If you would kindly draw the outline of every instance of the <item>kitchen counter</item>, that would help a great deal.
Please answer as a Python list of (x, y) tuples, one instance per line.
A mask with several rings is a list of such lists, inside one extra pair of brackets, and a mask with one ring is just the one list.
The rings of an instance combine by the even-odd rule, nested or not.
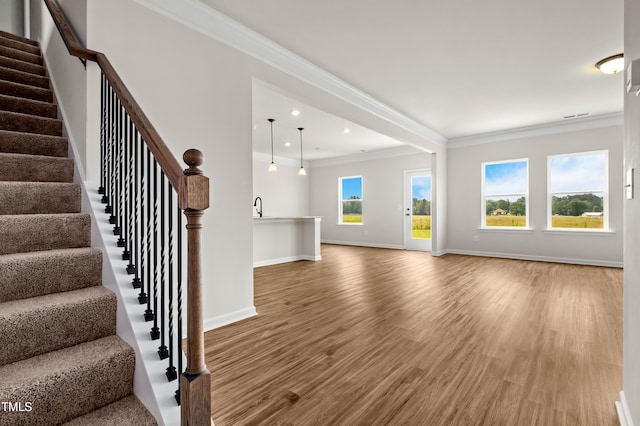
[(253, 217), (253, 266), (257, 267), (301, 260), (321, 261), (320, 244), (320, 236), (321, 216), (302, 216), (300, 217)]

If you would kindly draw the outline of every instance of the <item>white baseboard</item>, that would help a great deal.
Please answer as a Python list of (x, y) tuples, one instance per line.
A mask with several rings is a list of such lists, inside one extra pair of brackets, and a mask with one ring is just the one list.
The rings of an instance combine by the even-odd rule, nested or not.
[(272, 265), (293, 262), (301, 260), (318, 261), (323, 259), (320, 255), (316, 256), (308, 255), (300, 255), (296, 256), (293, 256), (275, 259), (271, 259), (262, 261), (256, 261), (252, 263), (254, 268)]
[(254, 306), (252, 306), (247, 308), (236, 311), (204, 320), (204, 332), (208, 331), (227, 325), (234, 323), (238, 321), (252, 317), (257, 315), (257, 312)]
[(545, 262), (574, 264), (594, 266), (601, 266), (623, 268), (623, 262), (597, 260), (585, 259), (565, 258), (541, 256), (525, 255), (521, 254), (507, 253), (485, 252), (450, 249), (449, 249), (438, 253), (443, 254), (457, 254), (474, 256), (503, 258), (521, 260), (540, 261)]
[(620, 391), (620, 401), (615, 401), (616, 408), (620, 422), (620, 426), (634, 426), (634, 425), (626, 399), (624, 391)]
[(402, 250), (406, 247), (399, 245), (379, 244), (375, 243), (355, 242), (344, 241), (328, 240), (322, 240), (321, 243), (340, 245), (357, 246), (377, 248), (394, 249), (398, 249)]

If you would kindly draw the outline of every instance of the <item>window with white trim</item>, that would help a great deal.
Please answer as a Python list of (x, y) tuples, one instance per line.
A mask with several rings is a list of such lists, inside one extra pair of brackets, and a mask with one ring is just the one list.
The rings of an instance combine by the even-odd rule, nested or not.
[(555, 229), (608, 230), (608, 150), (548, 156), (548, 228)]
[(529, 209), (528, 196), (528, 158), (504, 161), (482, 163), (482, 227), (489, 228), (529, 228), (528, 213)]
[(339, 206), (339, 224), (362, 224), (363, 220), (362, 210), (363, 190), (363, 180), (362, 176), (352, 176), (348, 177), (339, 177), (339, 198), (338, 202)]

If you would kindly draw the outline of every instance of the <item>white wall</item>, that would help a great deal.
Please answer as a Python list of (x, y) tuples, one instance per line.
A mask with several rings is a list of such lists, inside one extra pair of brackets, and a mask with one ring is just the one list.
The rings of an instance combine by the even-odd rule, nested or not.
[[(80, 175), (78, 178), (84, 180), (86, 176), (87, 162), (87, 134), (86, 130), (87, 108), (87, 73), (80, 59), (70, 56), (60, 36), (43, 1), (31, 0), (31, 37), (40, 42), (41, 46), (58, 102), (60, 114), (65, 121), (65, 125)], [(59, 2), (82, 44), (86, 39), (87, 2), (83, 0), (64, 0)]]
[[(264, 158), (258, 154), (254, 154), (253, 169), (253, 197), (261, 197), (263, 204), (263, 216), (296, 217), (309, 215), (309, 176), (298, 176), (299, 164), (281, 159), (275, 159), (278, 168), (278, 172), (269, 172), (270, 158)], [(257, 216), (256, 209), (252, 207), (253, 216)]]
[(24, 36), (24, 9), (23, 0), (2, 0), (0, 3), (0, 30), (21, 36)]
[[(404, 248), (404, 224), (404, 170), (431, 169), (431, 154), (415, 150), (413, 154), (406, 155), (407, 149), (387, 151), (387, 155), (381, 157), (373, 153), (378, 158), (368, 159), (368, 154), (340, 159), (336, 162), (329, 160), (312, 162), (309, 170), (310, 194), (310, 215), (322, 216), (322, 224), (321, 237), (322, 241), (382, 247)], [(338, 225), (338, 177), (361, 175), (363, 179), (363, 225)], [(401, 152), (404, 154), (396, 157), (395, 152)]]
[[(450, 149), (448, 153), (448, 249), (452, 252), (501, 255), (524, 258), (550, 260), (560, 260), (621, 266), (623, 257), (622, 242), (623, 234), (622, 211), (622, 126), (614, 126), (573, 132), (531, 137)], [(542, 232), (547, 226), (547, 155), (582, 152), (609, 149), (609, 201), (611, 234)], [(531, 231), (480, 230), (481, 222), (481, 162), (529, 158), (529, 218)], [(473, 241), (473, 235), (478, 235), (478, 241)]]
[[(624, 158), (624, 170), (634, 169), (635, 190), (633, 199), (624, 201), (625, 236), (624, 241), (625, 258), (624, 265), (624, 298), (623, 321), (624, 332), (623, 373), (623, 386), (631, 416), (635, 424), (640, 424), (640, 370), (637, 366), (640, 362), (640, 281), (640, 218), (640, 176), (638, 172), (640, 168), (640, 98), (631, 93), (625, 95)], [(625, 0), (625, 37), (624, 48), (626, 65), (630, 60), (640, 59), (640, 2), (633, 0)]]

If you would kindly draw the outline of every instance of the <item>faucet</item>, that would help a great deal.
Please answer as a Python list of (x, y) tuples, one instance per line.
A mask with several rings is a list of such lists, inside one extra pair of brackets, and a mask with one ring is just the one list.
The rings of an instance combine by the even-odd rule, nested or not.
[(258, 216), (261, 217), (263, 216), (262, 207), (262, 201), (261, 197), (257, 196), (255, 200), (253, 206), (256, 207), (259, 199), (260, 203), (260, 207), (258, 208), (260, 209), (256, 208), (256, 212), (260, 215)]

